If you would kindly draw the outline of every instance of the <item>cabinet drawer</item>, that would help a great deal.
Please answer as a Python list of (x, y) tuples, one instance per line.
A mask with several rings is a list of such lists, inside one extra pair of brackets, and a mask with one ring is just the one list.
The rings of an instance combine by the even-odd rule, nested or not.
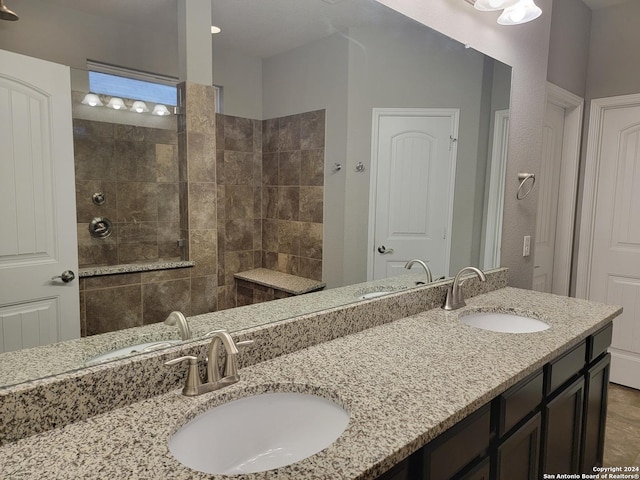
[(612, 338), (613, 324), (611, 323), (588, 338), (588, 348), (589, 354), (588, 361), (591, 362), (597, 358), (606, 351), (611, 344)]
[(490, 403), (450, 429), (428, 445), (425, 457), (425, 468), (426, 478), (433, 480), (445, 480), (450, 478), (475, 459), (483, 455), (488, 448), (491, 434), (490, 429)]
[(510, 430), (523, 419), (537, 408), (541, 404), (543, 396), (543, 371), (540, 370), (509, 389), (499, 397), (498, 428), (498, 435), (502, 436)]
[(546, 365), (545, 395), (548, 395), (577, 374), (578, 374), (585, 365), (587, 348), (586, 341), (581, 342), (581, 343), (553, 361)]

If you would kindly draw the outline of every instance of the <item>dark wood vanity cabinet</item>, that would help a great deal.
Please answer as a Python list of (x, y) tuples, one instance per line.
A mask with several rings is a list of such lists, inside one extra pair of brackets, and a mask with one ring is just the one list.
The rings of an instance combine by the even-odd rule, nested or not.
[(497, 449), (496, 468), (495, 478), (502, 480), (511, 480), (515, 479), (530, 480), (538, 480), (540, 452), (541, 424), (541, 414), (537, 413), (528, 421), (507, 438), (499, 444)]
[(612, 324), (609, 324), (494, 399), (489, 403), (445, 432), (406, 460), (382, 476), (377, 480), (536, 480), (546, 473), (589, 473), (602, 464), (610, 360), (610, 356), (606, 351), (611, 342)]

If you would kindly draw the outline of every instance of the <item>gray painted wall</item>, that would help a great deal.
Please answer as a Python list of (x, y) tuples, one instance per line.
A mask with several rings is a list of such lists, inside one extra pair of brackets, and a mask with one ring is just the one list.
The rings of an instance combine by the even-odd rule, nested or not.
[(592, 13), (582, 0), (555, 0), (553, 7), (551, 26), (547, 80), (552, 83), (581, 97), (585, 98), (589, 50), (591, 19)]
[(636, 0), (629, 0), (628, 2), (603, 9), (594, 11), (592, 16), (588, 71), (587, 76), (586, 98), (590, 101), (591, 99), (640, 92), (640, 2)]
[(522, 244), (524, 235), (535, 235), (535, 219), (537, 203), (537, 190), (520, 202), (515, 199), (518, 171), (538, 171), (542, 140), (542, 127), (544, 111), (552, 0), (535, 0), (543, 12), (541, 17), (527, 24), (508, 27), (497, 25), (497, 13), (475, 11), (466, 1), (434, 0), (419, 3), (414, 0), (379, 0), (383, 3), (437, 30), (513, 67), (509, 144), (509, 158), (507, 168), (501, 265), (509, 268), (509, 284), (518, 287), (531, 288), (533, 275), (533, 255), (522, 258)]
[[(455, 192), (451, 273), (468, 264), (478, 265), (484, 193), (488, 128), (481, 128), (489, 119), (492, 92), (491, 85), (483, 87), (483, 77), (486, 67), (485, 56), (416, 23), (402, 19), (395, 28), (358, 27), (265, 60), (263, 74), (263, 118), (272, 118), (327, 106), (328, 118), (325, 197), (324, 279), (330, 287), (366, 281), (367, 275), (367, 261), (372, 115), (372, 108), (459, 108), (461, 112)], [(485, 112), (487, 118), (480, 121), (482, 100), (486, 97), (489, 104)], [(346, 167), (339, 173), (332, 173), (333, 163), (341, 163)], [(365, 164), (365, 172), (355, 172), (356, 162)], [(338, 120), (338, 129), (332, 124)]]
[(342, 252), (344, 233), (345, 176), (343, 171), (333, 173), (333, 164), (346, 165), (347, 123), (347, 101), (348, 47), (346, 38), (337, 34), (270, 58), (263, 62), (263, 118), (272, 118), (321, 109), (326, 109), (326, 122), (323, 249), (323, 279), (329, 287), (342, 285), (344, 267), (341, 256), (335, 252)]
[(71, 9), (52, 6), (49, 2), (40, 0), (18, 0), (11, 5), (15, 12), (19, 12), (20, 20), (16, 22), (0, 21), (0, 48), (80, 69), (87, 69), (86, 60), (89, 59), (135, 69), (172, 76), (178, 76), (178, 44), (176, 36), (152, 27), (118, 22), (106, 17), (95, 16)]

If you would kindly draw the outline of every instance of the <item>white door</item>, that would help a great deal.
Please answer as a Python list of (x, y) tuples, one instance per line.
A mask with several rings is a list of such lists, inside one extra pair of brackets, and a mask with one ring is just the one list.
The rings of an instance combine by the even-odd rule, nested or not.
[(80, 337), (78, 279), (67, 282), (53, 278), (68, 270), (77, 274), (77, 252), (70, 84), (70, 72), (68, 67), (0, 50), (0, 352), (40, 345)]
[[(640, 389), (640, 96), (636, 96), (635, 104), (613, 108), (600, 107), (597, 100), (592, 106), (593, 124), (589, 134), (591, 144), (587, 159), (588, 174), (585, 180), (585, 200), (583, 220), (592, 212), (591, 252), (590, 267), (586, 283), (587, 299), (621, 305), (624, 310), (621, 316), (614, 320), (613, 340), (611, 349), (612, 357), (611, 381)], [(591, 177), (595, 188), (589, 188)], [(584, 267), (577, 275), (584, 275)], [(607, 98), (598, 100), (606, 103)]]
[(533, 290), (549, 293), (553, 292), (554, 255), (555, 249), (557, 217), (563, 142), (564, 134), (565, 109), (561, 107), (548, 102), (546, 106), (543, 130), (543, 145), (540, 171), (536, 179), (536, 185), (538, 189), (538, 202), (535, 240)]
[(408, 260), (417, 259), (425, 261), (429, 266), (434, 278), (448, 276), (455, 174), (456, 142), (458, 123), (458, 110), (444, 109), (375, 109), (373, 126), (371, 206), (370, 221), (370, 279), (380, 279), (407, 273), (404, 266)]

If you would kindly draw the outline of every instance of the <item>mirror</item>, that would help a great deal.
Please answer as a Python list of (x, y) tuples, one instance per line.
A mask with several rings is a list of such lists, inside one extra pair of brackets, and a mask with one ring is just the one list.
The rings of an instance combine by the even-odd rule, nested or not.
[[(397, 280), (367, 282), (367, 266), (372, 107), (401, 107), (460, 108), (453, 214), (450, 273), (455, 273), (461, 266), (478, 265), (486, 269), (499, 265), (500, 214), (496, 215), (494, 206), (503, 204), (494, 186), (497, 169), (492, 162), (505, 156), (498, 141), (497, 113), (508, 110), (511, 69), (371, 0), (344, 0), (340, 2), (272, 0), (243, 1), (213, 0), (214, 18), (219, 19), (224, 32), (214, 39), (214, 82), (223, 88), (223, 115), (261, 120), (318, 110), (326, 111), (323, 256), (323, 278), (330, 289), (301, 298), (292, 298), (216, 313), (204, 320), (199, 334), (222, 326), (234, 331), (249, 325), (236, 323), (242, 314), (249, 313), (263, 323), (360, 300), (360, 296), (380, 292)], [(129, 9), (104, 11), (108, 4), (75, 0), (52, 0), (13, 4), (22, 17), (13, 25), (0, 25), (0, 44), (6, 49), (83, 69), (88, 58), (118, 65), (176, 76), (178, 61), (174, 1), (168, 0), (158, 5), (135, 4)], [(176, 329), (158, 324), (63, 343), (82, 353), (82, 361), (70, 364), (62, 359), (66, 346), (58, 346), (50, 351), (60, 362), (47, 359), (50, 369), (35, 368), (18, 382), (81, 367), (86, 358), (133, 343), (149, 343), (178, 338)], [(66, 24), (68, 46), (49, 47), (45, 36)], [(405, 289), (415, 285), (414, 273), (398, 280)], [(364, 165), (364, 172), (354, 170), (359, 161)], [(311, 56), (312, 51), (323, 55), (317, 59)], [(344, 168), (334, 172), (336, 162)], [(492, 214), (498, 221), (490, 223)]]

